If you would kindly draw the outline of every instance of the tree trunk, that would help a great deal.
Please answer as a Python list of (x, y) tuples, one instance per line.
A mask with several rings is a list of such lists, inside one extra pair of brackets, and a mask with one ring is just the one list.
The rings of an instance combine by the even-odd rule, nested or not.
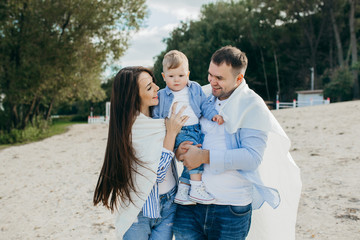
[(51, 101), (49, 108), (47, 112), (46, 118), (47, 122), (50, 118), (53, 104), (54, 100), (54, 97)]
[(353, 69), (352, 70), (354, 83), (353, 84), (353, 97), (354, 99), (358, 99), (360, 98), (359, 89), (358, 74), (358, 70), (354, 68), (358, 61), (357, 54), (357, 46), (355, 28), (355, 0), (349, 0), (350, 6), (349, 24), (350, 28), (350, 41), (351, 49), (352, 61), (352, 65)]
[(333, 59), (333, 42), (334, 41), (330, 40), (329, 53), (329, 61), (330, 69), (333, 69), (334, 68)]
[(266, 72), (264, 59), (262, 50), (260, 47), (261, 58), (263, 70), (265, 83), (267, 94), (267, 98), (268, 102), (270, 100), (270, 96), (269, 92), (268, 83), (267, 76)]
[(279, 76), (278, 69), (278, 65), (276, 53), (274, 50), (274, 58), (276, 71), (277, 83), (277, 99), (275, 100), (279, 101), (280, 99), (279, 100), (280, 96), (280, 85)]
[(28, 123), (30, 115), (31, 115), (34, 109), (37, 97), (36, 94), (33, 99), (32, 103), (24, 119), (23, 120), (22, 124), (22, 128), (25, 128)]
[(304, 26), (304, 31), (309, 43), (311, 53), (310, 51), (311, 60), (310, 58), (311, 64), (311, 65), (314, 69), (314, 89), (318, 89), (322, 87), (322, 84), (316, 76), (317, 76), (316, 71), (316, 67), (317, 63), (316, 62), (317, 52), (318, 48), (325, 25), (326, 19), (323, 19), (317, 36), (315, 33), (314, 26), (312, 19), (311, 17), (309, 18), (310, 22), (309, 27)]
[(334, 34), (337, 50), (338, 64), (339, 62), (340, 67), (344, 67), (344, 61), (343, 50), (341, 42), (340, 36), (336, 22), (334, 14), (332, 7), (330, 9), (330, 15), (331, 21), (333, 28)]
[(12, 114), (11, 120), (12, 118), (13, 127), (16, 128), (18, 127), (19, 119), (18, 113), (17, 110), (17, 106), (16, 104), (12, 106), (12, 111), (11, 116)]

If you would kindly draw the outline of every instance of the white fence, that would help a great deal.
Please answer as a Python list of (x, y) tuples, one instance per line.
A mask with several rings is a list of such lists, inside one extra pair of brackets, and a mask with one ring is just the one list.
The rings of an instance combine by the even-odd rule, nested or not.
[(330, 98), (325, 99), (321, 100), (314, 100), (310, 99), (310, 101), (296, 101), (294, 98), (293, 102), (281, 102), (277, 101), (276, 104), (276, 110), (280, 109), (291, 108), (301, 107), (308, 106), (319, 105), (326, 104), (330, 104)]
[(91, 124), (105, 123), (109, 123), (109, 119), (108, 117), (100, 116), (88, 116), (88, 123)]
[(110, 114), (110, 102), (106, 102), (105, 108), (106, 112), (106, 116), (93, 116), (92, 110), (90, 113), (90, 116), (88, 116), (88, 124), (92, 124), (105, 123), (109, 124)]

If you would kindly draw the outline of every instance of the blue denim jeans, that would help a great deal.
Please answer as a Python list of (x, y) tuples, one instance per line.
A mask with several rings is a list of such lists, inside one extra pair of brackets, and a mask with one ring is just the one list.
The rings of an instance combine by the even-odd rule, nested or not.
[(143, 211), (139, 212), (137, 219), (131, 226), (124, 235), (123, 240), (143, 240), (147, 239), (156, 240), (158, 239), (171, 240), (173, 236), (173, 231), (172, 231), (174, 220), (177, 204), (173, 203), (177, 187), (175, 187), (167, 193), (159, 196), (160, 202), (161, 218), (150, 218), (143, 216)]
[[(203, 142), (203, 134), (201, 133), (201, 129), (200, 124), (194, 124), (196, 125), (183, 126), (180, 131), (176, 138), (175, 143), (175, 151), (181, 143), (185, 141), (189, 141), (193, 142), (193, 145), (200, 144)], [(190, 184), (190, 174), (195, 174), (204, 172), (203, 171), (203, 165), (201, 165), (195, 169), (189, 170), (184, 166), (181, 176), (179, 180), (185, 183)]]
[(173, 230), (175, 235), (176, 240), (201, 240), (205, 239), (214, 240), (244, 240), (248, 234), (250, 228), (252, 211), (251, 204), (244, 206), (216, 205), (207, 205), (198, 204), (194, 205), (178, 205), (176, 213), (174, 226)]

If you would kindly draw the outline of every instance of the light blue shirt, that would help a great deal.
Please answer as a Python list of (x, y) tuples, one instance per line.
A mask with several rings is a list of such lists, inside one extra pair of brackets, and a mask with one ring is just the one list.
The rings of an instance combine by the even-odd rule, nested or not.
[[(208, 101), (208, 100), (200, 85), (196, 82), (189, 80), (187, 86), (189, 90), (189, 101), (192, 108), (196, 116), (199, 118), (202, 116), (210, 120), (219, 113), (215, 109), (212, 103)], [(157, 119), (166, 118), (169, 114), (170, 108), (174, 98), (174, 96), (171, 89), (166, 86), (165, 88), (160, 90), (158, 93), (159, 100), (159, 104), (153, 108), (153, 118)]]
[[(252, 208), (255, 209), (259, 209), (266, 200), (271, 207), (276, 208), (280, 203), (280, 197), (277, 190), (269, 187), (264, 186), (259, 174), (258, 169), (262, 161), (262, 160), (266, 146), (267, 138), (267, 133), (259, 130), (246, 128), (239, 128), (234, 134), (230, 134), (225, 129), (225, 138), (227, 150), (220, 150), (210, 149), (209, 158), (210, 156), (210, 170), (216, 174), (229, 170), (236, 170), (249, 181), (254, 185)], [(215, 98), (210, 96), (210, 102), (215, 103)]]

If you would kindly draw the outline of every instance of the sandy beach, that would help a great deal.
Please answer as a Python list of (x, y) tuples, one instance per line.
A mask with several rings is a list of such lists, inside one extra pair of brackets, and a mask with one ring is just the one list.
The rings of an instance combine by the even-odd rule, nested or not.
[[(0, 239), (115, 239), (114, 216), (108, 210), (101, 206), (94, 207), (92, 203), (93, 192), (103, 160), (107, 140), (108, 124), (80, 124), (71, 126), (68, 132), (34, 143), (7, 148), (0, 151)], [(360, 100), (317, 106), (272, 111), (292, 141), (291, 154), (301, 170), (303, 186), (297, 220), (296, 239), (318, 239), (351, 240), (360, 239)]]

